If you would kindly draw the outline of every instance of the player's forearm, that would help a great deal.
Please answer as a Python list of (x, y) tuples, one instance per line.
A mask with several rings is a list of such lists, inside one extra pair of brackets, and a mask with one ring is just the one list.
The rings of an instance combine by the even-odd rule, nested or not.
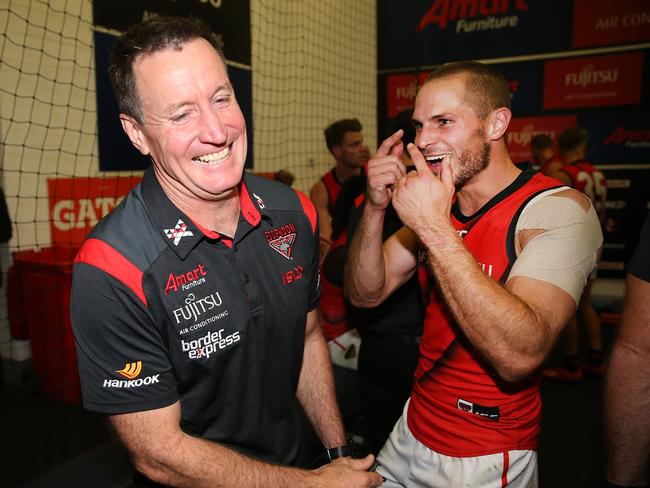
[(368, 205), (364, 209), (362, 217), (356, 230), (348, 252), (348, 261), (345, 269), (344, 292), (352, 304), (362, 307), (369, 307), (380, 303), (384, 294), (387, 281), (383, 251), (382, 233), (385, 214), (385, 210), (377, 210)]
[(345, 434), (338, 405), (337, 405), (331, 365), (329, 354), (325, 340), (319, 326), (310, 331), (306, 336), (302, 367), (298, 386), (297, 397), (316, 431), (325, 446), (329, 448), (346, 444)]
[(268, 486), (280, 487), (313, 486), (314, 473), (305, 470), (265, 463), (248, 457), (215, 443), (183, 434), (178, 443), (164, 447), (154, 456), (150, 450), (142, 453), (132, 453), (136, 469), (158, 483), (176, 487), (239, 487), (237, 488)]
[(451, 223), (433, 225), (419, 236), (428, 254), (429, 266), (450, 310), (465, 335), (476, 349), (487, 359), (501, 377), (508, 381), (515, 381), (528, 374), (541, 363), (552, 339), (546, 326), (526, 303), (500, 285), (482, 271), (475, 259), (464, 246)]
[(619, 484), (641, 485), (649, 482), (647, 467), (650, 460), (650, 417), (648, 413), (650, 406), (650, 364), (648, 360), (650, 353), (650, 310), (647, 305), (647, 301), (650, 296), (650, 283), (628, 274), (626, 301), (618, 338), (612, 350), (605, 385), (605, 420), (608, 449), (608, 479), (612, 482)]
[(650, 454), (650, 418), (648, 414), (650, 407), (650, 369), (647, 355), (643, 355), (634, 345), (619, 342), (612, 351), (605, 388), (605, 410), (608, 450), (608, 481), (619, 484), (643, 485), (648, 483), (647, 467)]

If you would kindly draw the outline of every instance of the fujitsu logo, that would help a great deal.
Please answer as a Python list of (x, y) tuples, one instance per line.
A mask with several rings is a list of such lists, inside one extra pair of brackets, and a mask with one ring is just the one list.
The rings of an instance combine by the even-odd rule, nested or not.
[(190, 293), (185, 300), (186, 305), (172, 311), (177, 324), (181, 324), (181, 319), (184, 321), (196, 320), (205, 313), (217, 307), (221, 306), (223, 302), (218, 291), (202, 298), (197, 299), (193, 293)]
[(529, 6), (526, 0), (516, 0), (512, 2), (509, 0), (435, 0), (431, 6), (420, 21), (416, 29), (418, 32), (424, 30), (428, 25), (437, 24), (441, 29), (445, 28), (450, 20), (473, 18), (480, 16), (485, 17), (492, 15), (505, 14), (511, 11), (511, 3), (513, 3), (515, 11), (524, 11), (528, 10)]
[(564, 85), (567, 86), (579, 86), (583, 88), (589, 85), (596, 84), (615, 83), (618, 78), (618, 69), (609, 69), (595, 70), (594, 65), (590, 64), (582, 68), (582, 69), (579, 73), (571, 72), (566, 74)]
[(177, 275), (170, 273), (165, 288), (165, 294), (167, 294), (171, 291), (177, 292), (179, 288), (184, 290), (193, 287), (201, 282), (205, 282), (205, 278), (201, 278), (207, 274), (203, 265), (199, 264), (194, 270)]
[(413, 100), (417, 94), (418, 85), (417, 80), (413, 79), (407, 86), (400, 86), (396, 87), (395, 98), (400, 99)]
[(291, 259), (292, 249), (297, 236), (295, 225), (292, 222), (279, 228), (264, 232), (268, 245), (287, 259)]
[(507, 135), (507, 140), (508, 144), (514, 143), (520, 145), (528, 146), (535, 135), (542, 134), (548, 134), (553, 140), (555, 136), (554, 131), (534, 130), (534, 125), (528, 124), (519, 131), (509, 131)]

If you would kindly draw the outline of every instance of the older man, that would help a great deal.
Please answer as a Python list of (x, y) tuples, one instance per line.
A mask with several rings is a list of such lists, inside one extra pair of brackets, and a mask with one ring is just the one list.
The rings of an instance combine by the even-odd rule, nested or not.
[[(110, 74), (120, 108), (122, 126), (134, 146), (153, 161), (141, 184), (96, 228), (83, 245), (74, 266), (72, 314), (85, 407), (106, 414), (131, 455), (143, 482), (179, 486), (378, 486), (380, 476), (366, 471), (373, 459), (351, 460), (334, 395), (328, 356), (315, 311), (318, 297), (318, 230), (316, 212), (307, 197), (283, 185), (242, 173), (247, 151), (246, 126), (214, 35), (201, 22), (177, 18), (154, 18), (132, 27), (120, 39), (113, 50)], [(314, 472), (279, 465), (294, 463), (299, 445), (297, 423), (292, 405), (297, 396), (334, 461)]]

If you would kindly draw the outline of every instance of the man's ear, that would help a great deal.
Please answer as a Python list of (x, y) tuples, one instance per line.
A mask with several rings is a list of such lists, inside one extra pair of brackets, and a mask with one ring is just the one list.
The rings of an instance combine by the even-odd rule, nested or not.
[(512, 116), (511, 111), (505, 107), (501, 107), (492, 111), (488, 116), (487, 133), (489, 139), (495, 141), (501, 139), (505, 134)]
[(127, 135), (134, 146), (144, 155), (148, 155), (150, 152), (146, 139), (139, 123), (132, 117), (122, 113), (120, 115), (120, 121), (124, 131)]
[(335, 145), (331, 147), (331, 152), (335, 159), (337, 160), (341, 157), (342, 153), (342, 149), (340, 145)]

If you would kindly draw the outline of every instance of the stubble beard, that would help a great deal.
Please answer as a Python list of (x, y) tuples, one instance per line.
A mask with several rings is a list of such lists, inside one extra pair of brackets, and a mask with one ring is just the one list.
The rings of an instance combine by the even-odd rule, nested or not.
[(456, 191), (460, 190), (470, 179), (484, 170), (489, 165), (490, 159), (490, 144), (484, 140), (484, 131), (480, 130), (476, 132), (479, 142), (471, 147), (466, 148), (459, 156), (458, 172), (454, 177), (454, 183)]

